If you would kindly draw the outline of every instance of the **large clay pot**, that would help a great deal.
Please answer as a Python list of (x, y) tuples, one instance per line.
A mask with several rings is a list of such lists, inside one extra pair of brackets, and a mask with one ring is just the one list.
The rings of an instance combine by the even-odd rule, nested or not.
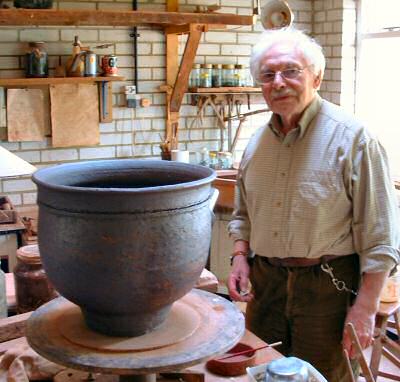
[(215, 178), (215, 172), (209, 168), (175, 162), (146, 160), (108, 160), (67, 164), (39, 170), (32, 177), (38, 188), (39, 220), (39, 244), (43, 265), (50, 280), (61, 295), (80, 306), (87, 324), (92, 329), (107, 335), (126, 336), (138, 336), (150, 331), (161, 325), (169, 311), (172, 303), (191, 290), (205, 265), (210, 247), (212, 213), (209, 206), (212, 193), (211, 183)]

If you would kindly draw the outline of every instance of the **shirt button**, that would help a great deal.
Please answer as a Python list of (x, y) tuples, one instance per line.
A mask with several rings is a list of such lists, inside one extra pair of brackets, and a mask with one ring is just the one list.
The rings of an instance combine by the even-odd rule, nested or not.
[(283, 177), (287, 176), (286, 175), (286, 173), (282, 172), (281, 175)]
[(282, 203), (281, 202), (277, 202), (276, 205), (277, 207), (281, 207)]
[(273, 236), (276, 237), (278, 236), (278, 232), (273, 232)]
[(290, 148), (292, 146), (289, 144), (287, 144), (287, 148)]

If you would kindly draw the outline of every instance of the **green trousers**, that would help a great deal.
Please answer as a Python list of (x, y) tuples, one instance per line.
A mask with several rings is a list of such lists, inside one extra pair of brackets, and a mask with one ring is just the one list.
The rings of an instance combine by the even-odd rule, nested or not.
[[(344, 323), (348, 307), (352, 304), (354, 297), (351, 293), (337, 290), (328, 274), (322, 271), (320, 265), (308, 267), (276, 267), (270, 264), (266, 258), (255, 256), (250, 265), (250, 278), (254, 295), (253, 301), (248, 304), (246, 314), (246, 324), (247, 328), (268, 343), (283, 341), (283, 345), (276, 349), (286, 356), (295, 356), (310, 363), (323, 374), (329, 382), (343, 382), (350, 381), (342, 351), (342, 339)], [(345, 282), (347, 287), (354, 290), (358, 289), (360, 277), (358, 255), (354, 254), (330, 261), (329, 264), (332, 268), (336, 278)]]

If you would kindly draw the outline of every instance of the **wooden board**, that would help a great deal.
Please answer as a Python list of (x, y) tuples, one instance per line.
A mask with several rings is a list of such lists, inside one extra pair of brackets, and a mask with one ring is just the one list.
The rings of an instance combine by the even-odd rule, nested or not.
[(35, 78), (0, 78), (0, 86), (5, 87), (14, 87), (27, 86), (31, 87), (36, 85), (37, 86), (41, 86), (55, 84), (74, 84), (78, 83), (82, 84), (86, 83), (86, 84), (98, 82), (106, 82), (123, 81), (125, 78), (121, 76), (104, 77), (100, 76), (101, 77), (57, 77)]
[(0, 9), (0, 26), (13, 25), (53, 25), (58, 26), (65, 25), (70, 27), (71, 25), (88, 26), (126, 26), (150, 24), (157, 24), (165, 26), (171, 25), (194, 24), (194, 23), (205, 24), (242, 25), (254, 25), (257, 19), (257, 15), (243, 15), (216, 13), (190, 13), (158, 11), (133, 11), (119, 10), (115, 11), (107, 10), (67, 10), (45, 9)]
[(42, 141), (45, 137), (45, 99), (43, 91), (40, 89), (9, 89), (7, 92), (7, 119), (8, 141)]
[(59, 85), (50, 85), (52, 136), (53, 147), (58, 147), (81, 146), (95, 145), (99, 143), (99, 119), (97, 89), (97, 85), (93, 84), (61, 84)]

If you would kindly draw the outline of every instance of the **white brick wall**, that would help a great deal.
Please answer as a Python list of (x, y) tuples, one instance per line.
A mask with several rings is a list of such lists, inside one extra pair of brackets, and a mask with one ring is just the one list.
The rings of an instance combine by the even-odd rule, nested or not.
[[(165, 37), (160, 28), (138, 27), (138, 73), (140, 94), (152, 101), (152, 106), (134, 110), (125, 108), (122, 86), (131, 84), (134, 76), (132, 51), (131, 28), (121, 27), (14, 27), (0, 27), (0, 78), (10, 78), (24, 75), (23, 60), (27, 41), (45, 41), (52, 71), (60, 59), (65, 63), (70, 55), (74, 36), (78, 35), (84, 45), (92, 46), (112, 41), (114, 46), (97, 53), (102, 54), (118, 54), (120, 73), (127, 77), (123, 83), (113, 84), (114, 119), (112, 123), (99, 123), (100, 142), (98, 146), (85, 147), (55, 148), (51, 147), (51, 137), (41, 142), (22, 142), (10, 143), (4, 140), (0, 144), (39, 167), (71, 161), (134, 157), (141, 158), (158, 158), (160, 153), (159, 144), (165, 135), (165, 94), (159, 92), (158, 86), (165, 83)], [(354, 0), (287, 0), (295, 15), (295, 22), (300, 28), (313, 33), (324, 46), (328, 60), (326, 81), (323, 85), (322, 96), (339, 103), (347, 82), (351, 76), (351, 69), (344, 71), (344, 64), (351, 68), (352, 50), (352, 39), (342, 35), (354, 33)], [(195, 61), (199, 63), (235, 63), (248, 64), (248, 58), (262, 28), (259, 23), (253, 26), (229, 27), (224, 30), (214, 30), (203, 34)], [(207, 108), (201, 124), (193, 124), (193, 119), (197, 112), (197, 108), (186, 103), (181, 110), (179, 136), (181, 149), (200, 150), (205, 146), (212, 150), (220, 150), (220, 130), (212, 108)], [(221, 12), (240, 14), (252, 14), (253, 0), (180, 0), (180, 11), (193, 11), (196, 5), (221, 5)], [(0, 181), (0, 190), (8, 194), (15, 204), (33, 204), (35, 199), (35, 185), (23, 177), (22, 179)], [(90, 0), (86, 1), (56, 1), (54, 7), (61, 9), (131, 9), (131, 0)], [(250, 117), (244, 125), (237, 147), (239, 159), (250, 135), (267, 119), (266, 113)], [(165, 9), (165, 0), (139, 0), (139, 9)], [(265, 107), (261, 96), (251, 95), (252, 106), (258, 108)], [(346, 41), (346, 57), (350, 57), (348, 63), (343, 59), (342, 41)], [(0, 139), (4, 139), (5, 128), (1, 126), (1, 115), (0, 111)], [(186, 37), (181, 36), (180, 53), (182, 54)], [(233, 135), (237, 125), (236, 121), (232, 123)], [(189, 103), (192, 97), (184, 97), (184, 102)], [(243, 106), (242, 111), (247, 111), (247, 107)], [(342, 77), (346, 72), (346, 80)], [(226, 141), (226, 128), (224, 133)]]

